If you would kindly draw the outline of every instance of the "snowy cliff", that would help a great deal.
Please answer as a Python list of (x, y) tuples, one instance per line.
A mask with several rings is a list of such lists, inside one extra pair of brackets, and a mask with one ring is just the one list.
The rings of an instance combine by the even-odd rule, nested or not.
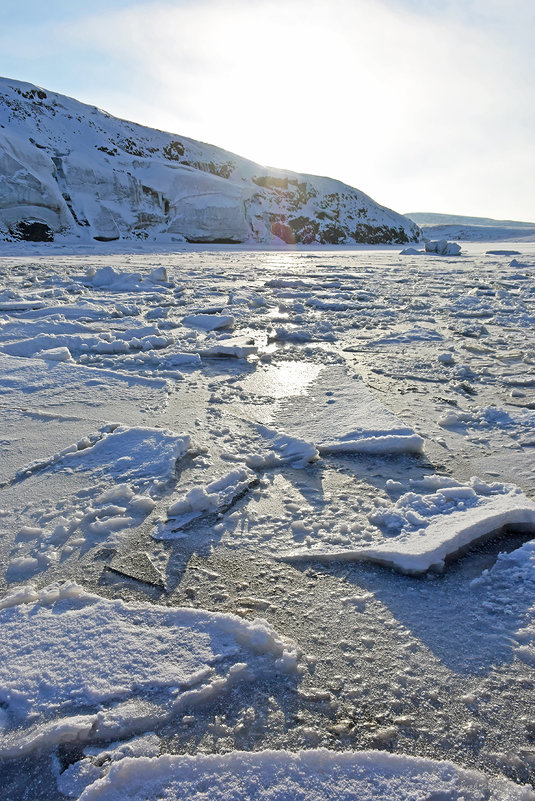
[(160, 241), (290, 243), (403, 243), (418, 240), (420, 233), (417, 224), (382, 206), (360, 191), (332, 179), (267, 168), (216, 147), (121, 120), (97, 108), (23, 82), (0, 78), (0, 239), (27, 239), (47, 242), (57, 237), (80, 240), (155, 239)]

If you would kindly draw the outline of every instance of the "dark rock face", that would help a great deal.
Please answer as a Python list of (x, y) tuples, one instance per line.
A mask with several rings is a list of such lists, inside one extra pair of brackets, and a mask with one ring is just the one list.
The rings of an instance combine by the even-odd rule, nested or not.
[(12, 233), (15, 238), (20, 240), (36, 242), (51, 242), (54, 238), (53, 232), (49, 226), (45, 223), (37, 221), (31, 221), (23, 220), (16, 225)]

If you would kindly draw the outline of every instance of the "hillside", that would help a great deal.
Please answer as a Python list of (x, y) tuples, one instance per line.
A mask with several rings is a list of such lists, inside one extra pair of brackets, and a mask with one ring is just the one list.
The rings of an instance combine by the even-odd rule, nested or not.
[(403, 243), (417, 240), (421, 234), (416, 224), (377, 203), (363, 193), (336, 180), (263, 167), (217, 147), (118, 119), (99, 109), (30, 84), (8, 79), (0, 79), (0, 238), (50, 241), (55, 238), (83, 241), (139, 238), (161, 241), (332, 244), (371, 243)]
[(430, 239), (441, 238), (459, 239), (466, 241), (488, 241), (507, 240), (530, 241), (535, 240), (535, 223), (509, 220), (498, 220), (490, 218), (422, 212), (407, 213), (405, 216), (421, 227), (425, 237)]

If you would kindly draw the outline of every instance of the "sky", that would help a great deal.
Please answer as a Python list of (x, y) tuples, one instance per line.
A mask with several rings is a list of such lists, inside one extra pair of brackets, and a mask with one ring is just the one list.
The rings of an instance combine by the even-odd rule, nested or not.
[(380, 203), (401, 212), (425, 211), (535, 221), (535, 3), (531, 0), (98, 0), (2, 0), (2, 25), (0, 29), (0, 75), (26, 81), (97, 106), (117, 116), (214, 144), (265, 165), (335, 177), (364, 191)]

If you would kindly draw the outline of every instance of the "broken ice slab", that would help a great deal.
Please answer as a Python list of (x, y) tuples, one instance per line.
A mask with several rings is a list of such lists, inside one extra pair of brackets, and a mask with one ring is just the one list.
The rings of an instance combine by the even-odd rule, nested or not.
[(151, 535), (156, 539), (174, 539), (177, 532), (181, 531), (185, 526), (204, 515), (214, 514), (221, 515), (233, 506), (252, 487), (258, 484), (258, 477), (253, 471), (246, 468), (232, 471), (206, 485), (195, 486), (181, 498), (169, 507), (167, 513), (173, 528), (169, 528), (167, 521), (158, 525)]
[(70, 582), (37, 590), (31, 586), (22, 587), (0, 600), (0, 625), (2, 629), (2, 658), (0, 662), (0, 697), (2, 701), (2, 727), (0, 733), (0, 756), (18, 756), (38, 748), (69, 742), (108, 741), (150, 728), (168, 720), (186, 705), (206, 702), (241, 681), (253, 680), (268, 672), (297, 674), (297, 650), (295, 644), (279, 634), (264, 620), (247, 621), (234, 615), (194, 609), (180, 609), (110, 600), (86, 592), (77, 584)]
[(126, 798), (136, 801), (172, 801), (179, 798), (208, 798), (212, 801), (224, 801), (231, 797), (237, 801), (283, 801), (287, 799), (308, 799), (316, 801), (347, 801), (352, 798), (361, 801), (398, 801), (402, 799), (463, 799), (467, 801), (534, 801), (535, 795), (528, 785), (521, 786), (505, 778), (489, 776), (473, 770), (466, 770), (450, 762), (432, 760), (428, 758), (392, 754), (382, 750), (339, 753), (322, 748), (295, 752), (267, 750), (260, 752), (235, 751), (223, 754), (163, 755), (158, 757), (113, 759), (109, 772), (100, 779), (105, 769), (88, 778), (88, 784), (79, 801), (121, 801)]
[(135, 551), (124, 555), (116, 557), (108, 566), (108, 569), (115, 573), (146, 583), (159, 588), (165, 589), (165, 580), (163, 575), (150, 558), (146, 552), (139, 551)]
[[(376, 514), (374, 522), (395, 526), (402, 530), (397, 536), (386, 539), (374, 546), (354, 549), (342, 549), (318, 547), (304, 548), (286, 553), (282, 558), (288, 562), (301, 559), (327, 561), (368, 561), (394, 568), (406, 574), (421, 574), (431, 570), (442, 570), (447, 559), (459, 554), (475, 543), (512, 529), (535, 533), (535, 504), (516, 488), (501, 484), (501, 490), (472, 478), (471, 485), (443, 487), (431, 495), (406, 494), (395, 504)], [(487, 494), (489, 489), (499, 494)]]
[(342, 366), (324, 366), (317, 376), (306, 385), (305, 390), (298, 396), (281, 399), (275, 404), (270, 423), (271, 427), (313, 444), (321, 455), (338, 452), (379, 453), (389, 454), (406, 452), (421, 453), (423, 449), (423, 438), (400, 420), (380, 402), (359, 377), (350, 375)]
[(204, 357), (231, 357), (243, 359), (258, 352), (258, 347), (253, 337), (244, 335), (220, 340), (209, 347), (205, 348), (200, 351), (200, 355)]
[(233, 328), (235, 322), (233, 316), (213, 313), (197, 313), (199, 314), (190, 315), (182, 319), (182, 324), (188, 327), (196, 328), (207, 331), (211, 331), (219, 329), (226, 329)]

